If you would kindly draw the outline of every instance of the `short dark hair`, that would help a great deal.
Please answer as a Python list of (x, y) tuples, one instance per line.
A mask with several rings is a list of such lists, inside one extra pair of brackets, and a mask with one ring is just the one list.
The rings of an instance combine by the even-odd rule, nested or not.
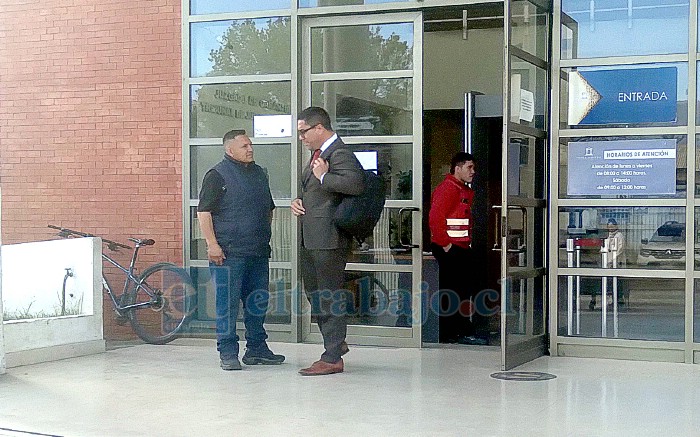
[(225, 145), (227, 141), (232, 140), (241, 135), (246, 135), (246, 131), (243, 129), (235, 129), (228, 131), (223, 137), (223, 144)]
[(332, 129), (330, 117), (326, 110), (322, 108), (313, 106), (305, 109), (298, 114), (298, 119), (303, 121), (310, 126), (320, 125), (324, 127), (327, 131), (332, 131)]
[(464, 164), (465, 162), (470, 161), (474, 162), (474, 157), (472, 154), (465, 152), (459, 152), (454, 155), (451, 161), (450, 174), (454, 174), (456, 167)]

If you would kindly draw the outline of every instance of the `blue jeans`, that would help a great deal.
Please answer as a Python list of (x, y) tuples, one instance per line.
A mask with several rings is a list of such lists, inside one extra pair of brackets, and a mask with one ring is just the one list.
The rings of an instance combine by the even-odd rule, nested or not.
[(236, 320), (238, 316), (240, 303), (243, 302), (245, 333), (248, 349), (254, 349), (266, 346), (265, 341), (268, 337), (263, 326), (269, 302), (269, 259), (265, 257), (228, 257), (220, 267), (210, 262), (210, 272), (216, 288), (216, 320), (217, 349), (222, 359), (238, 356), (239, 350), (239, 337), (236, 332)]

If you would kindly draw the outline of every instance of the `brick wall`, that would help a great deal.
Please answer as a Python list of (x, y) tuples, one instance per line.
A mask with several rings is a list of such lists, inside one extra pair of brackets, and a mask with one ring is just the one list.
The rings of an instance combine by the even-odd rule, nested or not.
[[(156, 245), (143, 251), (142, 264), (168, 260), (182, 265), (181, 40), (180, 2), (175, 0), (151, 0), (139, 2), (127, 0), (4, 0), (0, 4), (0, 183), (2, 187), (2, 240), (4, 244), (49, 239), (52, 235), (46, 227), (49, 223), (93, 233), (122, 242), (129, 236), (147, 236), (156, 240)], [(111, 315), (111, 305), (105, 304), (105, 336), (111, 338), (131, 334), (129, 327), (114, 328)]]

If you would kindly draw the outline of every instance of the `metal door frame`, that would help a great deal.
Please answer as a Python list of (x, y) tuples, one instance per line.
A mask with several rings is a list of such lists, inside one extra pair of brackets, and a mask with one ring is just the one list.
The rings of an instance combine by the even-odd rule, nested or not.
[[(512, 121), (511, 92), (512, 57), (544, 69), (547, 75), (547, 90), (551, 89), (551, 73), (549, 60), (543, 60), (517, 47), (512, 46), (512, 18), (513, 14), (512, 1), (506, 0), (504, 4), (504, 62), (503, 85), (502, 191), (500, 240), (501, 250), (501, 364), (503, 371), (511, 369), (547, 353), (549, 325), (546, 320), (549, 315), (548, 304), (547, 253), (548, 247), (546, 243), (548, 215), (546, 199), (526, 198), (519, 199), (509, 198), (508, 181), (508, 152), (513, 132), (544, 140), (544, 162), (541, 167), (547, 182), (548, 152), (549, 109), (552, 101), (547, 102), (545, 113), (545, 130), (541, 130)], [(544, 293), (543, 299), (544, 333), (515, 344), (510, 344), (508, 334), (508, 315), (511, 280), (532, 279), (535, 285), (534, 278), (542, 278), (541, 283)], [(510, 211), (516, 209), (524, 211), (528, 209), (544, 209), (544, 239), (529, 244), (542, 244), (541, 249), (544, 255), (544, 263), (542, 267), (512, 269), (508, 264), (508, 220)], [(551, 57), (551, 1), (541, 0), (522, 0), (547, 11), (546, 53)], [(532, 319), (532, 302), (528, 301), (526, 330), (532, 329)], [(532, 250), (527, 250), (527, 256), (531, 258)], [(546, 197), (548, 193), (546, 187), (542, 195)], [(546, 92), (547, 100), (551, 99), (550, 93)], [(528, 220), (525, 215), (524, 222)]]
[[(300, 17), (301, 35), (300, 47), (301, 57), (301, 80), (300, 109), (311, 105), (311, 83), (319, 81), (388, 78), (405, 78), (409, 77), (413, 79), (413, 106), (412, 135), (394, 136), (368, 136), (342, 137), (345, 144), (380, 143), (411, 143), (413, 147), (413, 200), (387, 200), (385, 208), (412, 208), (412, 241), (417, 246), (411, 249), (412, 265), (391, 265), (356, 263), (348, 263), (346, 269), (356, 271), (411, 273), (412, 328), (348, 325), (348, 342), (365, 345), (404, 347), (420, 347), (422, 334), (422, 265), (422, 251), (421, 247), (422, 235), (422, 136), (422, 58), (423, 54), (422, 13), (418, 12), (387, 13), (359, 16), (342, 16)], [(335, 27), (400, 22), (413, 22), (414, 27), (413, 40), (413, 70), (407, 70), (330, 73), (311, 73), (311, 29), (315, 27)], [(308, 301), (302, 296), (301, 310), (297, 316), (301, 342), (322, 343), (322, 338), (317, 325), (311, 323)], [(305, 162), (301, 157), (302, 147), (298, 147), (299, 162)]]

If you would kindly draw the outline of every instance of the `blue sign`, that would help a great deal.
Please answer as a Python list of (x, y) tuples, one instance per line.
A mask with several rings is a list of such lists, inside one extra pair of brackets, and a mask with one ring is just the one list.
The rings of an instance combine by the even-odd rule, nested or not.
[(569, 74), (569, 125), (590, 125), (676, 121), (677, 113), (677, 67), (661, 67), (656, 68), (622, 69), (586, 71), (574, 71)]
[(676, 191), (676, 139), (646, 139), (640, 140), (593, 141), (568, 142), (568, 174), (567, 195), (617, 196), (622, 195), (674, 195)]

